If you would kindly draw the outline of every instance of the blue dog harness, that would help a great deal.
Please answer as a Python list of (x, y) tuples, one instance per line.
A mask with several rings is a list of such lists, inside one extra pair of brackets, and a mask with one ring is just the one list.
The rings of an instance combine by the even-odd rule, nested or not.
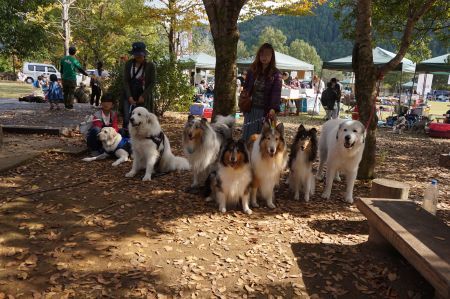
[(110, 155), (115, 155), (116, 152), (120, 149), (122, 149), (126, 151), (130, 156), (132, 152), (131, 145), (129, 138), (122, 138), (120, 142), (116, 148), (115, 150), (107, 152), (106, 153)]

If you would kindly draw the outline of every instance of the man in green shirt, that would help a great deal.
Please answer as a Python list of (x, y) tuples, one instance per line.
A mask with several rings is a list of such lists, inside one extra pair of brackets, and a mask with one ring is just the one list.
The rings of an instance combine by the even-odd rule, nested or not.
[(61, 67), (60, 71), (62, 75), (62, 81), (64, 97), (64, 103), (66, 109), (73, 109), (74, 98), (74, 94), (77, 83), (76, 82), (76, 76), (78, 71), (84, 75), (88, 76), (88, 74), (82, 67), (80, 63), (74, 56), (76, 53), (76, 48), (72, 46), (69, 49), (69, 55), (62, 58), (60, 62)]

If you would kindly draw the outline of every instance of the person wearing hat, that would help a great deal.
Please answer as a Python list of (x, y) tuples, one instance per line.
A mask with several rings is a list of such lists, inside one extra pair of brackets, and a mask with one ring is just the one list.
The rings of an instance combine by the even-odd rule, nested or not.
[(89, 76), (87, 72), (83, 69), (79, 61), (74, 57), (77, 51), (75, 47), (71, 46), (69, 49), (69, 55), (63, 57), (60, 62), (60, 72), (62, 76), (62, 81), (64, 97), (64, 103), (66, 109), (73, 109), (74, 95), (77, 83), (76, 82), (76, 78), (77, 72), (79, 72), (86, 76)]
[(124, 108), (124, 114), (123, 127), (124, 129), (128, 128), (128, 123), (131, 112), (135, 107), (140, 106), (144, 107), (149, 111), (153, 113), (154, 111), (154, 97), (153, 93), (156, 82), (156, 67), (154, 63), (146, 59), (147, 53), (145, 42), (134, 42), (132, 45), (132, 49), (129, 53), (134, 57), (126, 62), (124, 70), (124, 86), (125, 96), (123, 108)]

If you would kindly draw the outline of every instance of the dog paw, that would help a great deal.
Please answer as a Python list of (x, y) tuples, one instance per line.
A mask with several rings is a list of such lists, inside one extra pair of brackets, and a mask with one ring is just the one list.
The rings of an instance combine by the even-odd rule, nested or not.
[(246, 209), (242, 211), (248, 215), (251, 215), (253, 213), (251, 209)]
[(324, 192), (321, 197), (324, 199), (328, 199), (327, 200), (329, 199), (331, 194), (327, 192)]
[(224, 208), (219, 208), (219, 210), (221, 213), (225, 213), (226, 212), (226, 208), (222, 207)]
[(354, 201), (352, 196), (346, 196), (345, 198), (345, 202), (352, 204), (353, 202)]
[(257, 202), (253, 202), (252, 201), (251, 206), (255, 208), (259, 208), (259, 204)]
[(268, 208), (273, 209), (277, 208), (276, 207), (276, 205), (272, 203), (269, 203), (267, 204)]
[(214, 200), (211, 198), (213, 197), (209, 196), (205, 199), (206, 202), (210, 202)]
[(82, 161), (89, 162), (93, 161), (95, 159), (91, 158), (87, 157), (88, 158), (83, 158)]
[(131, 171), (127, 173), (126, 172), (125, 177), (130, 178), (135, 176), (137, 174), (133, 171)]
[(295, 200), (299, 200), (300, 198), (300, 196), (298, 192), (296, 194), (295, 192), (294, 198)]
[(309, 202), (310, 199), (309, 196), (305, 196), (304, 199), (305, 202)]
[(142, 180), (143, 181), (151, 181), (151, 175), (145, 175)]
[(121, 164), (117, 162), (113, 162), (111, 165), (114, 167), (116, 167)]
[(341, 182), (342, 180), (340, 176), (338, 175), (336, 175), (335, 179), (337, 182)]

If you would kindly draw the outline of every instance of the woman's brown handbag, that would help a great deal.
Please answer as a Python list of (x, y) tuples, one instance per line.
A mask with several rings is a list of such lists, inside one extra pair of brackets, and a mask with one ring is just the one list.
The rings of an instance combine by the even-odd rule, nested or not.
[(249, 92), (245, 90), (242, 90), (240, 94), (239, 99), (238, 105), (240, 110), (240, 112), (246, 113), (250, 112), (252, 106), (251, 91)]

